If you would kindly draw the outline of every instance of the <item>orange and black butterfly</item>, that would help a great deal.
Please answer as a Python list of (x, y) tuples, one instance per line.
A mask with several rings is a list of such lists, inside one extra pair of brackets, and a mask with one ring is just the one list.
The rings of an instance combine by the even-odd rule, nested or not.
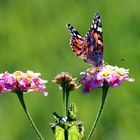
[(67, 24), (67, 28), (69, 29), (72, 39), (71, 37), (70, 44), (71, 46), (73, 51), (75, 54), (86, 62), (93, 65), (95, 67), (99, 67), (103, 65), (104, 64), (103, 55), (103, 44), (102, 29), (102, 25), (100, 16), (98, 12), (97, 12), (94, 17), (90, 28), (88, 32), (87, 33), (83, 39), (80, 34), (78, 32), (71, 24)]

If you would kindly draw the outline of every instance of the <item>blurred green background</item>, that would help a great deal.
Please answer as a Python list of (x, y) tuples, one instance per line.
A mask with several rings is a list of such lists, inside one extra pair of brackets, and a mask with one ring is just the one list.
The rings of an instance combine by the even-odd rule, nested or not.
[[(130, 76), (136, 79), (134, 83), (124, 83), (119, 87), (110, 89), (102, 116), (98, 125), (93, 140), (140, 140), (140, 95), (139, 91), (140, 79), (140, 10), (140, 0), (134, 0), (130, 1), (126, 0), (109, 1), (97, 0), (73, 0), (69, 1), (65, 0), (61, 0), (55, 1), (51, 0), (0, 0), (0, 72), (8, 71), (11, 72), (18, 70), (24, 71), (31, 70), (42, 73), (42, 78), (50, 81), (47, 85), (47, 90), (50, 94), (46, 97), (45, 97), (39, 93), (26, 94), (24, 97), (30, 112), (40, 131), (47, 140), (53, 140), (54, 138), (48, 123), (55, 122), (52, 113), (55, 111), (62, 115), (62, 94), (57, 85), (51, 82), (57, 73), (63, 71), (68, 71), (75, 77), (80, 78), (79, 73), (90, 66), (76, 57), (71, 50), (69, 43), (70, 36), (65, 26), (67, 23), (71, 23), (84, 36), (91, 24), (92, 18), (96, 11), (99, 11), (102, 19), (104, 40), (104, 56), (106, 61), (110, 64), (130, 69)], [(29, 123), (20, 105), (16, 96), (12, 93), (0, 94), (0, 140), (37, 140), (36, 136)], [(76, 102), (78, 109), (78, 119), (84, 122), (85, 130), (85, 134), (84, 138), (85, 140), (94, 119), (100, 103), (101, 93), (101, 89), (97, 89), (90, 94), (81, 94), (81, 88), (76, 92), (72, 92), (70, 98), (70, 102)], [(125, 61), (121, 61), (122, 57), (127, 59)]]

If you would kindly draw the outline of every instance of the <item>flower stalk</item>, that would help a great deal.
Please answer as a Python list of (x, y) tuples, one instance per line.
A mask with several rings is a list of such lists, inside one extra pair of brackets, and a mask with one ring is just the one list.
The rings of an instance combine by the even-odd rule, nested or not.
[[(66, 140), (70, 139), (70, 138), (72, 134), (70, 133), (69, 132), (70, 129), (75, 129), (76, 126), (76, 132), (78, 132), (75, 137), (82, 137), (81, 133), (83, 132), (83, 128), (82, 131), (78, 131), (78, 125), (76, 121), (76, 115), (73, 119), (73, 113), (75, 113), (75, 106), (72, 105), (70, 105), (72, 109), (69, 109), (69, 97), (70, 91), (76, 90), (79, 87), (76, 82), (76, 78), (74, 78), (67, 72), (60, 72), (62, 73), (58, 73), (53, 81), (54, 83), (58, 84), (60, 89), (62, 90), (63, 96), (63, 117), (61, 117), (55, 113), (53, 113), (54, 116), (56, 120), (56, 123), (52, 123), (51, 126), (52, 129), (55, 135), (56, 140), (62, 140), (62, 139)], [(61, 132), (56, 129), (60, 127), (63, 131), (63, 136), (56, 134), (59, 133)], [(74, 107), (74, 109), (73, 110), (72, 106)], [(81, 122), (80, 125), (82, 128)], [(74, 139), (76, 140), (76, 138)]]
[(87, 140), (90, 140), (92, 135), (93, 135), (94, 132), (100, 117), (103, 110), (103, 109), (107, 95), (108, 89), (109, 87), (104, 85), (102, 88), (102, 100), (100, 105), (99, 110), (97, 114), (96, 118), (93, 124), (89, 134), (87, 138)]
[[(67, 85), (67, 83), (64, 83), (62, 87), (63, 91), (63, 116), (67, 117), (68, 115), (68, 108), (69, 94), (69, 89)], [(68, 140), (68, 130), (66, 129), (65, 128), (64, 133), (65, 140)]]
[(44, 140), (44, 139), (37, 128), (33, 120), (32, 119), (32, 118), (29, 112), (28, 111), (28, 110), (25, 104), (23, 96), (23, 92), (20, 91), (16, 92), (16, 93), (20, 102), (27, 117), (28, 118), (31, 125), (36, 133), (40, 140)]
[(67, 88), (67, 84), (65, 84), (62, 86), (63, 90), (63, 116), (67, 116), (68, 114), (68, 108), (69, 94), (69, 89)]

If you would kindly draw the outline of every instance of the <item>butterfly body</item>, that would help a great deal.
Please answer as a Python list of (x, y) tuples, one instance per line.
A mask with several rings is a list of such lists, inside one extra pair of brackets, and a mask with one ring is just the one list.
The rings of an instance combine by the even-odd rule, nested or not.
[(103, 55), (103, 47), (102, 30), (102, 26), (100, 17), (99, 13), (96, 13), (94, 18), (93, 19), (92, 24), (88, 32), (84, 38), (81, 37), (81, 36), (78, 32), (72, 25), (68, 24), (67, 27), (68, 28), (70, 32), (72, 37), (70, 43), (71, 46), (73, 51), (75, 54), (86, 62), (93, 65), (95, 67), (99, 67), (103, 65), (104, 64)]

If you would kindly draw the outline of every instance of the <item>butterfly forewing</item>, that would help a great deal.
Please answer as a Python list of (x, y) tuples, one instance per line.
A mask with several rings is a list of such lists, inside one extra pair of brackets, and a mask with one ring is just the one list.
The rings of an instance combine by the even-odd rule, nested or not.
[(100, 17), (99, 13), (96, 13), (93, 19), (92, 24), (89, 30), (84, 39), (87, 45), (83, 47), (85, 47), (88, 48), (87, 57), (86, 61), (91, 64), (92, 64), (96, 67), (98, 67), (102, 65), (103, 63), (103, 46), (102, 31), (102, 26)]
[(71, 36), (72, 37), (70, 41), (70, 46), (71, 44), (72, 49), (77, 56), (80, 56), (82, 49), (83, 39), (76, 29), (70, 24), (67, 24), (67, 28), (69, 29)]

